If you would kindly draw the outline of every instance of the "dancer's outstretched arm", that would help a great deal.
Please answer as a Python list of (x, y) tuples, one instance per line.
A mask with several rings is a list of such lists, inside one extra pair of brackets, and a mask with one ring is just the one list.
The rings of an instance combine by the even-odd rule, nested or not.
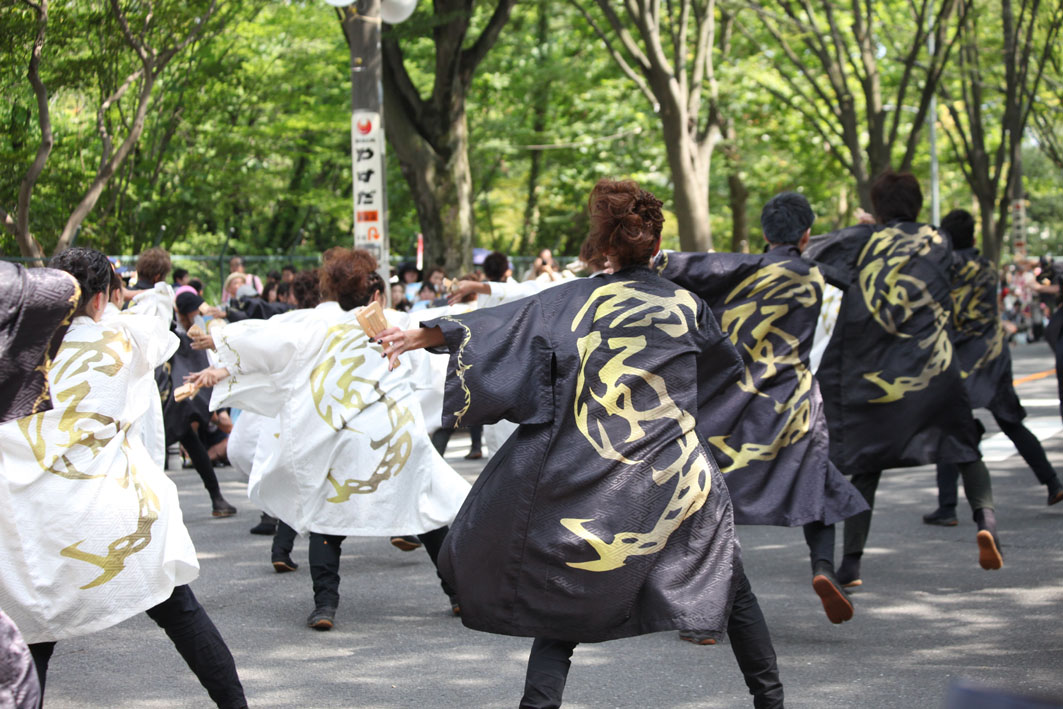
[(391, 327), (380, 332), (377, 339), (378, 343), (384, 345), (383, 355), (389, 359), (390, 368), (394, 369), (397, 365), (399, 355), (407, 351), (445, 345), (445, 340), (442, 330), (438, 327), (403, 330), (396, 327)]

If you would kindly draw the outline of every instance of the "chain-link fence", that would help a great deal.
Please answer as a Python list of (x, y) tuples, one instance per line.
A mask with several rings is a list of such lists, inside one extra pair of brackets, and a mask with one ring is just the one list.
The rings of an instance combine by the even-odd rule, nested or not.
[[(221, 255), (187, 255), (171, 254), (172, 269), (185, 269), (192, 278), (198, 279), (204, 287), (204, 296), (208, 302), (220, 302), (225, 279), (229, 274), (229, 259), (234, 255), (230, 253)], [(280, 272), (285, 265), (292, 265), (299, 271), (314, 268), (320, 265), (320, 255), (243, 255), (245, 272), (258, 276), (264, 283), (271, 272)], [(510, 256), (514, 278), (521, 279), (534, 261), (535, 256)], [(129, 272), (135, 274), (137, 256), (131, 255), (109, 256), (120, 273)], [(393, 275), (399, 265), (409, 259), (392, 256), (390, 262)], [(0, 259), (19, 262), (29, 262), (34, 259), (0, 256)], [(566, 264), (572, 259), (557, 259), (560, 263)], [(447, 274), (452, 277), (460, 277), (463, 273)]]

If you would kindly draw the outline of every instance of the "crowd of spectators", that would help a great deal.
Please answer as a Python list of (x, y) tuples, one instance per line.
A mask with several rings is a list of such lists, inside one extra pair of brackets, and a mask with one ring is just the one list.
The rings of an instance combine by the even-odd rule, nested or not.
[(1001, 268), (999, 293), (1001, 319), (1012, 342), (1022, 344), (1040, 341), (1044, 336), (1045, 326), (1057, 306), (1058, 296), (1040, 292), (1041, 287), (1050, 284), (1053, 263), (1051, 257), (1043, 256), (1038, 260), (1030, 259), (1018, 260)]

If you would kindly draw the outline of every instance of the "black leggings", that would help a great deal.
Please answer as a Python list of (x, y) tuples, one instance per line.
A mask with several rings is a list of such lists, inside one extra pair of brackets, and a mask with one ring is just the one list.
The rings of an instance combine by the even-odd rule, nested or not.
[[(860, 557), (864, 551), (870, 528), (875, 495), (881, 475), (881, 471), (853, 474), (851, 478), (852, 483), (867, 501), (871, 509), (848, 518), (844, 523), (843, 553), (848, 556)], [(963, 478), (966, 497), (973, 512), (983, 509), (994, 509), (990, 475), (983, 461), (979, 460), (953, 464), (959, 475)]]
[[(344, 536), (322, 534), (309, 532), (309, 561), (316, 608), (337, 608), (339, 600), (339, 588), (340, 578), (339, 571), (341, 548)], [(433, 564), (437, 565), (438, 555), (449, 527), (445, 526), (417, 536), (422, 543)], [(453, 589), (439, 576), (443, 591), (450, 597), (455, 596)]]
[[(991, 409), (992, 414), (1000, 429), (1013, 443), (1020, 454), (1032, 471), (1040, 484), (1045, 485), (1058, 476), (1049, 462), (1042, 445), (1035, 435), (1020, 421), (1016, 422), (1004, 419)], [(957, 482), (960, 476), (960, 470), (955, 464), (939, 463), (937, 467), (937, 476), (939, 507), (946, 508), (956, 508), (958, 500), (958, 489)]]
[(201, 478), (205, 488), (213, 499), (220, 494), (220, 487), (208, 452), (197, 432), (189, 427), (179, 441), (184, 448), (195, 469)]
[[(436, 450), (441, 456), (445, 454), (446, 449), (454, 430), (449, 428), (440, 428), (431, 434), (431, 441)], [(480, 452), (482, 449), (482, 441), (483, 425), (475, 425), (468, 428), (471, 440), (470, 445), (470, 453)]]
[[(166, 633), (216, 705), (223, 709), (245, 709), (247, 704), (232, 655), (224, 640), (188, 586), (176, 586), (169, 599), (145, 611)], [(41, 689), (42, 703), (49, 661), (56, 645), (55, 641), (28, 645), (35, 663)]]
[[(778, 671), (775, 653), (767, 626), (757, 600), (744, 573), (740, 572), (734, 579), (735, 596), (727, 631), (732, 649), (754, 701), (754, 709), (783, 709), (783, 688)], [(519, 706), (523, 709), (554, 709), (561, 706), (563, 693), (571, 663), (570, 658), (578, 642), (536, 638), (533, 643), (527, 668), (525, 690)]]

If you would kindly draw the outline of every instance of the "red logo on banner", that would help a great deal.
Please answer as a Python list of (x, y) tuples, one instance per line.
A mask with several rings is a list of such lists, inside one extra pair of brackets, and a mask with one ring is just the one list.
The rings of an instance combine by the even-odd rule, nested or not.
[(371, 227), (368, 231), (367, 238), (371, 241), (376, 241), (382, 239), (378, 229), (375, 227)]
[(369, 120), (365, 120), (363, 121), (358, 121), (356, 125), (359, 132), (363, 135), (368, 135), (372, 129), (372, 122)]
[(357, 214), (357, 222), (375, 222), (379, 221), (379, 216), (377, 211), (358, 211)]

